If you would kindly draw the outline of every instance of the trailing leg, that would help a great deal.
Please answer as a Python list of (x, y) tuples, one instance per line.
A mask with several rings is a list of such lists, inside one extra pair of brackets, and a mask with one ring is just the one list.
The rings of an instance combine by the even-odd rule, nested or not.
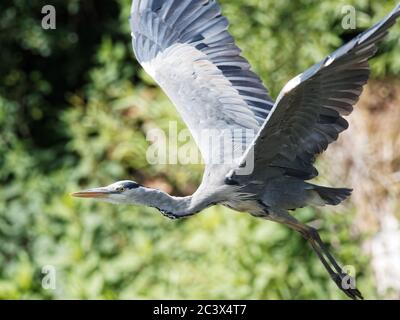
[(314, 228), (301, 223), (284, 210), (279, 210), (278, 213), (268, 212), (268, 216), (264, 216), (265, 219), (281, 223), (298, 232), (308, 241), (336, 285), (348, 296), (353, 299), (363, 299), (362, 295), (355, 285), (355, 280), (342, 269), (328, 250), (326, 246), (321, 239), (317, 230)]

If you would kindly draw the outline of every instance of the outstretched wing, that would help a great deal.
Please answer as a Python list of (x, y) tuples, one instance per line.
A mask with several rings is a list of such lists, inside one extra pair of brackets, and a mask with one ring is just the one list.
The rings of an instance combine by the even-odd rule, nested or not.
[[(347, 129), (349, 123), (342, 117), (351, 113), (362, 92), (364, 86), (368, 80), (370, 71), (368, 61), (377, 51), (376, 44), (386, 36), (389, 28), (393, 26), (400, 14), (400, 4), (389, 15), (373, 27), (361, 34), (320, 62), (287, 83), (281, 92), (271, 113), (253, 143), (246, 152), (243, 158), (242, 163), (249, 159), (249, 154), (254, 152), (255, 162), (255, 171), (258, 177), (270, 167), (280, 167), (286, 175), (294, 176), (305, 180), (313, 178), (318, 174), (313, 165), (316, 155), (326, 150), (329, 144), (336, 140), (341, 132)], [(239, 169), (229, 174), (228, 178), (232, 179)]]
[(242, 154), (262, 125), (273, 106), (273, 102), (259, 77), (251, 71), (249, 63), (240, 56), (240, 49), (235, 45), (234, 40), (228, 31), (228, 20), (221, 15), (221, 9), (215, 0), (133, 0), (130, 23), (132, 31), (134, 52), (138, 60), (144, 68), (158, 83), (174, 103), (183, 119), (187, 124), (205, 159), (209, 159), (211, 153), (220, 150), (212, 150), (208, 139), (204, 139), (211, 132), (213, 136), (228, 132), (229, 135), (246, 129), (254, 131), (250, 140), (243, 141), (243, 135), (232, 134), (234, 143), (245, 144)]

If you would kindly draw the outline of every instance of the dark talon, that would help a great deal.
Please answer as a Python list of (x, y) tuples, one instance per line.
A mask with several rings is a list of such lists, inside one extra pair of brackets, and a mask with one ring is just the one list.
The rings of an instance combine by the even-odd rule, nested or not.
[(352, 288), (350, 283), (349, 285), (349, 288), (343, 288), (343, 281), (345, 277), (350, 277), (350, 279), (354, 279), (345, 273), (341, 273), (343, 274), (335, 274), (332, 278), (336, 284), (346, 295), (354, 300), (359, 300), (357, 299), (364, 300), (364, 298), (359, 290), (355, 287)]

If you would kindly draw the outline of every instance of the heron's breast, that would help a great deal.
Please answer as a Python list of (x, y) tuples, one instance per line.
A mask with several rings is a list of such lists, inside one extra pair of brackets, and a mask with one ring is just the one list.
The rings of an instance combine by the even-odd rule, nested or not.
[(264, 207), (256, 200), (239, 200), (235, 201), (229, 201), (222, 204), (236, 211), (242, 212), (246, 212), (258, 215), (264, 215), (265, 213)]

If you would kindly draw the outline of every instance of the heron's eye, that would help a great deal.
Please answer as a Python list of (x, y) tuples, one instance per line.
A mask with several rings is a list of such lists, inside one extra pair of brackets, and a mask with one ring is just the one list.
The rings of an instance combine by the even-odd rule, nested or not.
[(117, 187), (116, 190), (116, 192), (121, 193), (125, 191), (125, 188), (121, 186), (122, 187)]

